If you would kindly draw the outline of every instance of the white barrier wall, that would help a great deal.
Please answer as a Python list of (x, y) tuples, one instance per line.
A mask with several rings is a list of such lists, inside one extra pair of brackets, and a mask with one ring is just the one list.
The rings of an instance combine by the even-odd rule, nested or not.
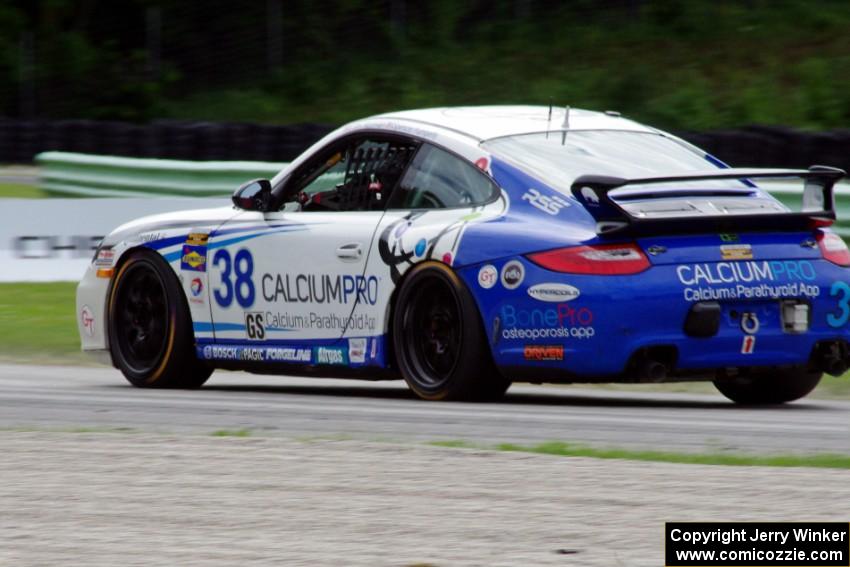
[(0, 199), (0, 282), (40, 281), (75, 281), (81, 278), (94, 253), (94, 247), (101, 238), (123, 223), (146, 215), (190, 209), (226, 206), (230, 204), (229, 198), (105, 198), (97, 199)]

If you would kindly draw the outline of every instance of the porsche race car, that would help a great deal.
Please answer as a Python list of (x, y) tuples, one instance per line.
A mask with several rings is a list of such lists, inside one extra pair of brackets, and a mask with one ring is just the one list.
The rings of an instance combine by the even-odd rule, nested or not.
[[(233, 194), (233, 206), (152, 216), (120, 226), (101, 242), (77, 292), (78, 325), (83, 348), (116, 366), (133, 386), (199, 388), (217, 367), (268, 373), (404, 380), (419, 397), (430, 400), (497, 400), (513, 381), (570, 383), (710, 380), (735, 403), (783, 403), (807, 395), (825, 374), (840, 375), (849, 367), (850, 250), (829, 227), (835, 219), (833, 190), (844, 171), (819, 165), (806, 169), (734, 169), (677, 137), (612, 113), (525, 106), (414, 109), (354, 121), (327, 135), (272, 179), (248, 181)], [(771, 183), (802, 181), (801, 211), (792, 211), (765, 191)]]

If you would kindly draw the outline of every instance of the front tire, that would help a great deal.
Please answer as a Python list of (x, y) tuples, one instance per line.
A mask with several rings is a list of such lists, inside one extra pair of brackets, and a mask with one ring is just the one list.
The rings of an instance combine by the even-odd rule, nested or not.
[(494, 400), (500, 398), (510, 386), (510, 381), (501, 376), (493, 362), (475, 302), (465, 285), (448, 266), (436, 262), (425, 262), (413, 268), (400, 288), (393, 315), (393, 342), (400, 371), (411, 390), (421, 398), (428, 400)]
[(714, 383), (718, 390), (725, 396), (738, 404), (755, 405), (781, 404), (803, 398), (816, 388), (822, 377), (822, 373), (808, 371), (802, 368), (780, 369), (759, 372), (744, 376), (717, 378)]
[(186, 301), (176, 276), (171, 269), (158, 255), (145, 251), (136, 251), (119, 268), (113, 282), (109, 298), (108, 319), (108, 335), (113, 362), (133, 386), (151, 388), (196, 388), (202, 386), (213, 370), (199, 361), (195, 355), (191, 319)]

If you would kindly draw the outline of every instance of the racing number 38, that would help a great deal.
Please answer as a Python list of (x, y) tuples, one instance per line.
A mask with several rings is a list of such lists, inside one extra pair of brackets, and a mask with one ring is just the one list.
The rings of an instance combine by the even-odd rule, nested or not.
[(229, 307), (235, 298), (240, 307), (247, 308), (253, 305), (255, 298), (255, 287), (252, 279), (254, 267), (253, 257), (247, 249), (239, 249), (233, 258), (227, 249), (218, 249), (213, 258), (213, 264), (221, 269), (220, 278), (220, 284), (214, 291), (215, 300), (222, 307)]

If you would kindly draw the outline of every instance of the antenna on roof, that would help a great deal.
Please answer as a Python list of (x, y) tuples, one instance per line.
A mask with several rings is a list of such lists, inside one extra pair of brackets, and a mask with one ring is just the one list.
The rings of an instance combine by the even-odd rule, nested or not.
[(550, 96), (550, 101), (548, 114), (547, 125), (546, 135), (546, 139), (548, 139), (551, 122), (553, 109), (553, 102), (551, 97)]
[(570, 114), (570, 107), (568, 104), (565, 108), (565, 113), (564, 120), (561, 126), (562, 130), (562, 145), (566, 144), (565, 143), (567, 132), (570, 126), (569, 122)]

